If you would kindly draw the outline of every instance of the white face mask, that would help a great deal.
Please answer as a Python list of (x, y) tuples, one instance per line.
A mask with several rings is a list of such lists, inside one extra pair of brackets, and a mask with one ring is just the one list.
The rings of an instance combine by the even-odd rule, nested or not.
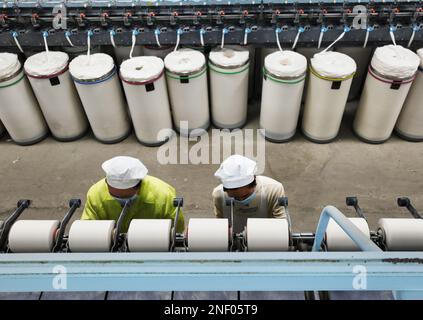
[(134, 202), (134, 200), (139, 196), (136, 194), (132, 196), (127, 198), (122, 198), (113, 196), (114, 199), (118, 201), (121, 205), (121, 206), (125, 206), (125, 205), (128, 201), (133, 202)]
[(254, 191), (251, 195), (246, 198), (242, 200), (238, 200), (234, 199), (234, 203), (238, 204), (239, 205), (248, 205), (255, 199), (256, 195), (256, 191)]

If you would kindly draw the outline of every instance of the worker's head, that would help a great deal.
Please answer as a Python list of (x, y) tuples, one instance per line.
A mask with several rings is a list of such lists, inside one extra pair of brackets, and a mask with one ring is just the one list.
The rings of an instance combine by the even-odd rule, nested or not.
[(119, 156), (106, 161), (101, 165), (106, 174), (106, 180), (109, 192), (112, 196), (118, 199), (128, 199), (137, 195), (143, 178), (147, 175), (148, 171), (141, 161), (133, 157)]
[(249, 204), (251, 200), (253, 200), (255, 194), (256, 180), (254, 179), (250, 184), (238, 188), (234, 188), (230, 189), (223, 187), (223, 189), (228, 195), (230, 197), (235, 199), (236, 203), (243, 204)]
[(240, 155), (232, 155), (223, 161), (219, 169), (216, 171), (215, 176), (221, 180), (224, 190), (228, 195), (228, 196), (233, 198), (240, 204), (248, 204), (253, 199), (255, 195), (256, 181), (255, 176), (257, 169), (257, 165), (255, 161)]

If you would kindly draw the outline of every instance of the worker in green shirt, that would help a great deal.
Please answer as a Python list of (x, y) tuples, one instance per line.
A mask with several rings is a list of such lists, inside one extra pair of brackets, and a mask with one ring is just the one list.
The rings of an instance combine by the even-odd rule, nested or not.
[[(139, 159), (125, 156), (118, 156), (106, 161), (101, 165), (107, 176), (95, 184), (88, 190), (86, 203), (81, 218), (83, 220), (113, 220), (117, 221), (124, 205), (130, 199), (131, 205), (122, 224), (123, 231), (126, 232), (132, 219), (175, 219), (176, 209), (173, 205), (173, 200), (176, 196), (175, 189), (160, 179), (147, 175), (148, 170)], [(182, 211), (180, 211), (177, 226), (177, 232), (184, 232), (184, 219)]]

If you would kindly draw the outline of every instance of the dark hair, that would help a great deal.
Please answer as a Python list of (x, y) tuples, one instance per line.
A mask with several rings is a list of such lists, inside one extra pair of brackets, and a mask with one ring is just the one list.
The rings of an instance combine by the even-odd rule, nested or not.
[[(140, 186), (142, 182), (142, 180), (141, 180), (137, 183), (138, 184), (134, 186), (131, 188), (135, 188), (135, 189), (140, 187)], [(107, 177), (106, 179), (106, 183), (109, 185), (107, 181)]]
[[(256, 187), (257, 184), (256, 179), (254, 176), (254, 180), (249, 184), (245, 186), (242, 186), (245, 187), (251, 188)], [(242, 187), (234, 188), (227, 188), (223, 187), (223, 191), (232, 190), (233, 190), (237, 189), (242, 188)]]
[(136, 185), (133, 187), (131, 188), (135, 188), (135, 189), (140, 187), (140, 186), (142, 182), (142, 180), (140, 180), (137, 185)]

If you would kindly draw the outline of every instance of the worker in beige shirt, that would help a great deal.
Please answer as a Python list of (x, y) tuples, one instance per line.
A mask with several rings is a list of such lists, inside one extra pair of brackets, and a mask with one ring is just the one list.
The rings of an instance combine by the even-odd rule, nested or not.
[(226, 199), (233, 198), (234, 205), (233, 220), (232, 224), (233, 232), (238, 233), (243, 231), (247, 223), (247, 218), (286, 218), (284, 207), (279, 205), (278, 199), (285, 196), (283, 185), (279, 182), (271, 178), (263, 176), (256, 176), (257, 166), (256, 162), (240, 155), (232, 155), (222, 162), (220, 168), (216, 171), (215, 176), (221, 180), (222, 184), (215, 188), (212, 195), (214, 203), (214, 211), (217, 218), (230, 218), (231, 212), (231, 207), (226, 205)]

